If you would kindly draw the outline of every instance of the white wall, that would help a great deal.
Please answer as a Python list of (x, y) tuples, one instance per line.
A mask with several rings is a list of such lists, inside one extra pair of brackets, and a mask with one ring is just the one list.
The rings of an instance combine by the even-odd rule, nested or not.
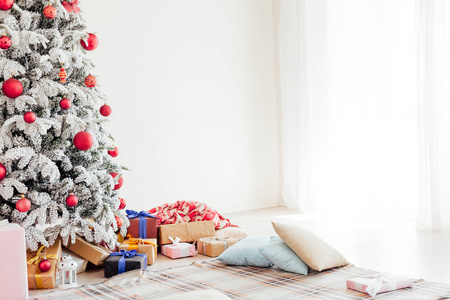
[(118, 160), (133, 170), (124, 174), (124, 184), (121, 195), (127, 200), (129, 209), (147, 209), (160, 204), (184, 199), (202, 201), (222, 212), (228, 212), (276, 206), (280, 198), (279, 187), (277, 137), (277, 102), (275, 53), (274, 8), (271, 0), (230, 0), (222, 1), (200, 0), (183, 1), (153, 0), (120, 1), (116, 0), (82, 1), (81, 6), (86, 14), (89, 32), (95, 32), (100, 40), (99, 48), (89, 54), (97, 65), (96, 71), (102, 91), (109, 96), (113, 112), (108, 128), (116, 139), (116, 144), (120, 149)]

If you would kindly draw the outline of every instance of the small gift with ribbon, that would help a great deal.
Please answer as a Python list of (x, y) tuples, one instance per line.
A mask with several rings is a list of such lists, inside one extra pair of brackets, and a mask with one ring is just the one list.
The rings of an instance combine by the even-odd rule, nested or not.
[(180, 242), (193, 242), (197, 241), (201, 238), (215, 236), (215, 226), (213, 221), (197, 221), (193, 222), (188, 222), (172, 224), (164, 225), (159, 225), (159, 245), (171, 244), (170, 236), (175, 236), (180, 238)]
[(411, 287), (413, 284), (413, 279), (403, 276), (398, 276), (393, 274), (387, 273), (376, 273), (374, 274), (370, 274), (353, 278), (347, 280), (347, 288), (358, 291), (363, 293), (368, 294), (372, 297), (376, 296), (377, 294), (396, 290)]
[(161, 246), (161, 253), (164, 255), (169, 257), (173, 259), (180, 258), (195, 256), (196, 254), (196, 249), (194, 245), (193, 244), (185, 243), (180, 243), (180, 239), (177, 237), (174, 239), (171, 237), (168, 238), (172, 241), (172, 244), (165, 245)]
[[(51, 247), (45, 248), (45, 246), (41, 246), (37, 252), (27, 252), (27, 266), (28, 288), (31, 289), (52, 289), (56, 287), (56, 276), (57, 270), (56, 263), (60, 260), (62, 251), (61, 246), (61, 241), (57, 239)], [(49, 261), (51, 266), (49, 270), (43, 273), (38, 267), (40, 262), (45, 259)]]
[(147, 266), (147, 258), (146, 254), (140, 254), (135, 250), (129, 250), (131, 251), (124, 250), (120, 250), (120, 252), (115, 252), (111, 253), (109, 258), (106, 259), (105, 263), (104, 274), (107, 279), (111, 277), (128, 271), (135, 270), (145, 270)]
[(200, 238), (197, 242), (197, 248), (198, 254), (201, 254), (212, 257), (217, 257), (229, 247), (233, 245), (239, 241), (238, 239), (234, 238), (224, 238), (212, 237), (208, 237), (206, 238)]
[(156, 217), (145, 211), (138, 212), (133, 210), (126, 210), (127, 215), (131, 225), (127, 228), (128, 234), (135, 238), (148, 239), (157, 239), (157, 217)]
[(155, 239), (142, 239), (129, 237), (129, 238), (122, 243), (119, 247), (119, 250), (125, 250), (129, 251), (131, 250), (135, 250), (139, 253), (148, 255), (147, 256), (147, 265), (151, 265), (156, 261), (157, 253), (157, 240)]

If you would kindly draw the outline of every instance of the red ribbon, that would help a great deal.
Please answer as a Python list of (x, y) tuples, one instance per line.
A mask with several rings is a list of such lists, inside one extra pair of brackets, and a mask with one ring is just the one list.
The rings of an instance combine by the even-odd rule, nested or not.
[(70, 3), (66, 1), (63, 1), (62, 4), (66, 10), (70, 13), (72, 12), (74, 13), (78, 13), (80, 12), (80, 8), (78, 7), (79, 1), (80, 0), (74, 0)]

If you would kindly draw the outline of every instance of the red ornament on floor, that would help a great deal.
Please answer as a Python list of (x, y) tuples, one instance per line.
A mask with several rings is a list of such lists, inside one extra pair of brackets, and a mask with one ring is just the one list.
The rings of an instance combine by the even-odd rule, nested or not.
[(0, 48), (5, 50), (10, 48), (10, 47), (12, 43), (11, 39), (7, 36), (4, 33), (3, 35), (0, 39)]
[(74, 145), (78, 150), (85, 151), (91, 148), (93, 144), (93, 138), (91, 134), (85, 131), (83, 131), (76, 134), (73, 140), (73, 143)]
[(51, 268), (51, 264), (49, 260), (45, 259), (41, 261), (40, 261), (38, 265), (39, 270), (42, 272), (46, 272), (50, 270)]
[(70, 193), (70, 195), (66, 198), (66, 202), (67, 206), (71, 207), (75, 207), (78, 203), (78, 198), (74, 195), (72, 194), (74, 193)]
[(43, 13), (46, 18), (51, 19), (55, 18), (55, 17), (57, 13), (56, 8), (50, 5), (49, 5), (44, 8)]
[(92, 34), (93, 33), (88, 33), (89, 37), (87, 39), (87, 45), (84, 40), (82, 40), (80, 41), (81, 45), (85, 50), (90, 51), (94, 50), (98, 47), (99, 41), (96, 35)]
[(119, 149), (116, 147), (114, 147), (114, 150), (108, 150), (108, 154), (113, 157), (117, 157), (119, 154)]
[(22, 193), (21, 199), (17, 202), (15, 206), (18, 211), (21, 212), (28, 212), (31, 207), (31, 201), (29, 199), (25, 198), (24, 197)]
[[(114, 190), (117, 190), (121, 188), (123, 184), (123, 178), (121, 175), (120, 177), (117, 184), (114, 186)], [(115, 179), (115, 177), (119, 175), (119, 173), (115, 172), (109, 174)]]
[(34, 112), (28, 112), (24, 114), (24, 120), (25, 122), (30, 124), (35, 122), (36, 120), (36, 116)]
[(3, 83), (2, 87), (2, 91), (5, 95), (6, 96), (13, 99), (19, 97), (23, 92), (23, 87), (22, 83), (18, 80), (13, 78), (10, 78)]
[(120, 202), (119, 209), (120, 210), (124, 209), (126, 206), (126, 202), (123, 198), (119, 198)]
[(10, 9), (13, 5), (14, 4), (14, 0), (0, 0), (0, 10), (6, 11)]
[(59, 104), (62, 109), (67, 110), (71, 107), (71, 101), (69, 99), (65, 98), (63, 98), (60, 102)]
[(111, 107), (109, 105), (105, 104), (101, 106), (99, 111), (102, 116), (107, 117), (110, 115), (111, 115), (112, 111)]
[(92, 88), (95, 87), (97, 82), (96, 77), (95, 77), (92, 75), (88, 75), (85, 79), (85, 83), (86, 87)]
[(119, 216), (115, 216), (116, 224), (117, 222), (117, 227), (120, 228), (123, 226), (123, 221)]
[(0, 181), (4, 179), (6, 176), (6, 168), (1, 162), (0, 164)]

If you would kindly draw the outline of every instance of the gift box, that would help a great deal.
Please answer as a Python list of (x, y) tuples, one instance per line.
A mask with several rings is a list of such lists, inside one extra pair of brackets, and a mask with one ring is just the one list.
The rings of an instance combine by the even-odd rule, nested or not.
[(194, 256), (196, 255), (196, 249), (194, 245), (187, 243), (179, 243), (180, 239), (178, 237), (173, 240), (170, 236), (170, 240), (174, 243), (173, 244), (161, 246), (161, 253), (164, 255), (169, 257), (173, 259)]
[(229, 247), (233, 245), (239, 241), (239, 239), (233, 238), (225, 238), (209, 237), (207, 238), (200, 238), (197, 243), (197, 249), (198, 253), (212, 257), (217, 257)]
[(135, 238), (150, 239), (157, 239), (157, 230), (158, 226), (157, 222), (158, 218), (145, 211), (138, 212), (131, 210), (126, 210), (130, 223), (130, 225), (127, 230), (128, 234)]
[(68, 245), (68, 249), (82, 257), (95, 265), (100, 266), (104, 265), (104, 261), (108, 258), (111, 252), (105, 248), (88, 242), (83, 238), (78, 236), (77, 235), (75, 243)]
[(163, 225), (159, 225), (159, 245), (163, 245), (172, 243), (169, 237), (178, 237), (180, 240), (180, 242), (193, 242), (198, 240), (201, 238), (215, 236), (215, 227), (213, 221), (201, 221), (197, 222), (190, 222), (173, 224)]
[(399, 276), (387, 273), (376, 273), (353, 278), (347, 280), (347, 288), (358, 291), (368, 294), (373, 297), (377, 294), (404, 288), (411, 287), (413, 284), (413, 279), (403, 276)]
[(27, 272), (26, 254), (25, 235), (25, 231), (20, 225), (8, 222), (8, 220), (0, 220), (0, 240), (3, 244), (0, 248), (0, 265), (2, 266), (0, 269), (0, 299), (17, 300), (28, 299)]
[(87, 267), (88, 260), (81, 257), (68, 249), (64, 247), (62, 249), (62, 256), (66, 256), (67, 255), (71, 256), (74, 261), (77, 262), (77, 274), (80, 273), (85, 272)]
[[(56, 287), (56, 283), (57, 263), (60, 260), (62, 251), (61, 246), (61, 242), (62, 241), (58, 240), (53, 243), (55, 244), (46, 249), (43, 245), (37, 252), (27, 252), (27, 266), (28, 288), (31, 289), (52, 289)], [(41, 272), (38, 267), (39, 262), (44, 259), (50, 260), (51, 266), (50, 270), (45, 272)]]
[(105, 261), (104, 275), (108, 278), (125, 272), (133, 270), (146, 269), (147, 265), (146, 254), (141, 254), (134, 250), (128, 251), (124, 250), (120, 250), (120, 252), (113, 252)]
[(132, 250), (136, 250), (138, 254), (139, 253), (143, 253), (147, 255), (147, 265), (151, 265), (156, 261), (157, 253), (157, 243), (156, 239), (139, 239), (131, 238), (126, 240), (119, 246), (119, 250), (125, 250), (129, 251)]

